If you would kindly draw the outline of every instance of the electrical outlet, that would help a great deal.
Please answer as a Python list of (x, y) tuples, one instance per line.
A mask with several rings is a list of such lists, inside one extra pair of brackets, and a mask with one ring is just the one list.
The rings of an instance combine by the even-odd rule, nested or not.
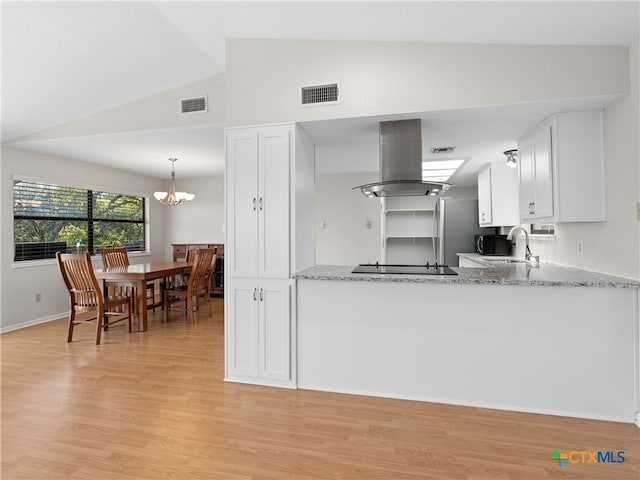
[(37, 303), (41, 302), (41, 293), (36, 293), (35, 296), (35, 302)]
[(322, 220), (319, 225), (320, 227), (320, 229), (326, 229), (326, 221)]
[(577, 252), (579, 255), (583, 255), (584, 253), (584, 244), (583, 240), (578, 240), (577, 243)]
[(372, 229), (372, 221), (370, 220), (366, 220), (365, 227), (366, 225), (366, 229)]

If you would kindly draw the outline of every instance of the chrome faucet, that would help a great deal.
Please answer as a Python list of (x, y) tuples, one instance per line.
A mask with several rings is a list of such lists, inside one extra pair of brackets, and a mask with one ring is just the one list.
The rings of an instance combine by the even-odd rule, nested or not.
[(529, 244), (529, 235), (527, 231), (524, 227), (520, 226), (514, 226), (509, 232), (507, 236), (507, 240), (512, 240), (514, 231), (521, 230), (525, 235), (525, 261), (531, 261), (531, 259), (535, 259), (536, 263), (539, 263), (539, 256), (533, 256), (530, 249)]

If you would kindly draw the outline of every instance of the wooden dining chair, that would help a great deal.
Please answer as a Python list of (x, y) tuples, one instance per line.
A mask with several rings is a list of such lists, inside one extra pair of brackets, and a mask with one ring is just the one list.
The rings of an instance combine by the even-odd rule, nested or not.
[[(193, 248), (188, 249), (186, 255), (185, 259), (186, 263), (193, 264), (195, 258), (195, 254), (199, 247)], [(185, 285), (188, 283), (189, 273), (183, 274), (179, 276), (179, 278), (176, 282), (177, 285)], [(217, 247), (210, 247), (214, 252), (214, 254), (217, 254)], [(215, 257), (213, 262), (215, 263)], [(215, 264), (214, 266), (215, 269)]]
[[(126, 247), (102, 248), (102, 258), (103, 268), (122, 267), (129, 266), (128, 253)], [(116, 292), (118, 288), (126, 287), (132, 290), (131, 294), (134, 299), (134, 311), (138, 310), (137, 293), (137, 284), (135, 283), (107, 282), (107, 287), (115, 289)], [(151, 306), (154, 312), (156, 307), (155, 296), (155, 282), (149, 282), (147, 285), (147, 300), (151, 299)]]
[(209, 274), (212, 263), (215, 263), (215, 248), (201, 248), (196, 250), (193, 260), (193, 266), (185, 285), (168, 288), (164, 290), (164, 321), (168, 321), (168, 311), (174, 304), (184, 302), (184, 306), (181, 309), (185, 311), (190, 322), (194, 323), (194, 311), (202, 304), (206, 304), (210, 315), (211, 309), (209, 294), (209, 289), (210, 279)]
[(212, 291), (212, 286), (215, 280), (215, 275), (217, 263), (217, 248), (214, 248), (214, 255), (212, 256), (212, 260), (206, 275), (207, 275), (207, 288), (208, 290), (206, 296), (210, 298)]
[[(96, 321), (96, 344), (100, 344), (102, 330), (124, 320), (128, 321), (128, 332), (132, 331), (132, 300), (130, 296), (103, 296), (101, 287), (95, 276), (89, 253), (79, 254), (64, 254), (57, 251), (56, 256), (59, 268), (68, 291), (70, 300), (70, 309), (67, 342), (71, 342), (75, 325)], [(119, 311), (112, 311), (116, 309), (122, 309)], [(126, 306), (126, 311), (121, 311)]]

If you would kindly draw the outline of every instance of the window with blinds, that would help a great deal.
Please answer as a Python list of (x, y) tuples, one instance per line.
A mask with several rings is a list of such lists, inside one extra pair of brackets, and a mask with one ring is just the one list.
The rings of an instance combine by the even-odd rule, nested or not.
[(92, 255), (100, 254), (102, 247), (126, 246), (128, 251), (145, 251), (146, 199), (142, 197), (19, 180), (14, 180), (13, 187), (14, 215), (14, 240), (15, 250), (14, 261), (21, 261), (54, 258), (57, 251), (72, 253), (81, 253), (88, 250)]

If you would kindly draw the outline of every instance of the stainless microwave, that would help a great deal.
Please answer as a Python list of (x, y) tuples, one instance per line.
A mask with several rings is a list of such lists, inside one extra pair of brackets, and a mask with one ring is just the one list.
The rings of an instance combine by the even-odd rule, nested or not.
[(475, 235), (475, 249), (477, 254), (484, 255), (507, 256), (511, 254), (512, 245), (510, 240), (508, 240), (506, 235)]

